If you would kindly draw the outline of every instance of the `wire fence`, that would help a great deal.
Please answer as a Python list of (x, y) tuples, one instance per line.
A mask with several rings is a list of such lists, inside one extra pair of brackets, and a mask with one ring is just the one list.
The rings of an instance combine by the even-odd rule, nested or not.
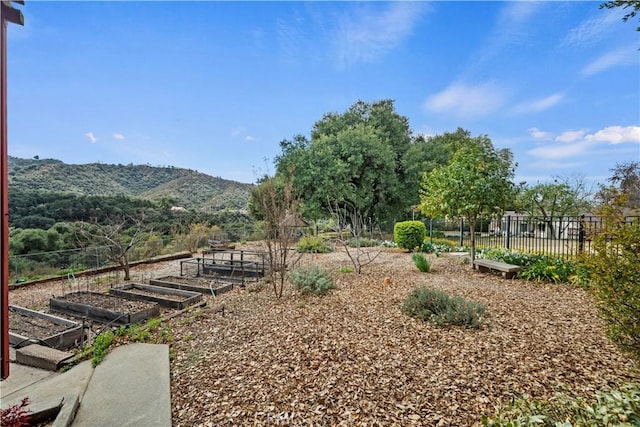
[[(565, 258), (572, 258), (584, 253), (593, 251), (592, 238), (603, 230), (604, 224), (604, 218), (590, 215), (547, 217), (528, 216), (515, 214), (504, 216), (498, 219), (481, 219), (476, 222), (474, 229), (476, 248), (492, 248), (507, 249), (523, 252), (536, 253)], [(425, 223), (430, 240), (441, 238), (448, 240), (460, 247), (470, 246), (471, 242), (470, 227), (468, 221), (460, 220), (426, 219)], [(639, 222), (640, 217), (626, 217), (626, 222), (631, 224)]]
[[(11, 284), (53, 276), (72, 276), (75, 272), (110, 267), (118, 264), (109, 257), (110, 246), (100, 246), (47, 252), (13, 255), (9, 256), (9, 280)], [(129, 250), (129, 262), (141, 261), (142, 251)]]

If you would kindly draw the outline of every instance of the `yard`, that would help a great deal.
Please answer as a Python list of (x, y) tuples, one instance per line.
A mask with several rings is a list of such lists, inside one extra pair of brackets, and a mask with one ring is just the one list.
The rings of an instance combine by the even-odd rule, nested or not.
[[(208, 305), (168, 321), (173, 333), (172, 390), (174, 426), (213, 425), (472, 425), (496, 406), (524, 393), (537, 397), (548, 397), (556, 391), (591, 396), (595, 390), (638, 379), (640, 375), (632, 362), (606, 338), (603, 322), (598, 317), (593, 300), (583, 290), (567, 285), (552, 285), (505, 279), (472, 271), (461, 256), (434, 257), (432, 273), (419, 273), (409, 254), (389, 249), (361, 274), (338, 272), (350, 262), (342, 251), (326, 254), (304, 256), (301, 265), (317, 264), (332, 270), (338, 288), (324, 297), (304, 297), (289, 288), (280, 302), (275, 299), (269, 285), (254, 285), (225, 294), (215, 300), (207, 296)], [(456, 328), (443, 329), (405, 316), (399, 307), (414, 287), (428, 286), (486, 304), (488, 317), (479, 331)], [(222, 303), (225, 307), (224, 315), (213, 310)]]

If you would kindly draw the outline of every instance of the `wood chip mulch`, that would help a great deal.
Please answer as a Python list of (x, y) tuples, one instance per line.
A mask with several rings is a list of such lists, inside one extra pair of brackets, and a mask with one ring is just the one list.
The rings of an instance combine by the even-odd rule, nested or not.
[[(492, 413), (496, 406), (524, 393), (540, 398), (548, 397), (558, 390), (589, 397), (595, 390), (640, 379), (638, 368), (606, 338), (604, 322), (598, 317), (594, 301), (585, 291), (571, 286), (533, 283), (474, 272), (456, 256), (433, 257), (433, 272), (420, 274), (408, 254), (388, 249), (360, 274), (338, 272), (340, 267), (351, 265), (343, 252), (303, 257), (303, 265), (316, 264), (330, 268), (339, 288), (322, 297), (304, 297), (289, 287), (281, 301), (276, 300), (268, 285), (236, 289), (215, 299), (207, 297), (208, 305), (167, 321), (174, 334), (171, 387), (174, 426), (271, 425), (353, 426), (400, 425), (466, 426), (478, 424), (483, 413)], [(405, 316), (399, 308), (412, 289), (419, 286), (428, 286), (486, 304), (487, 320), (480, 329), (442, 328)], [(213, 309), (222, 302), (226, 308), (224, 316)]]

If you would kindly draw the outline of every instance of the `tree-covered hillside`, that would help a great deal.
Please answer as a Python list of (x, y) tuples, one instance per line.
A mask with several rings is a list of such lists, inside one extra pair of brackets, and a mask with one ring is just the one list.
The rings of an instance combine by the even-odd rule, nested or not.
[(196, 171), (172, 167), (155, 167), (147, 165), (116, 165), (96, 163), (77, 165), (66, 164), (58, 160), (48, 159), (24, 159), (9, 157), (9, 192), (16, 194), (52, 192), (89, 196), (107, 196), (120, 195), (137, 198), (142, 198), (167, 204), (181, 206), (190, 209), (213, 212), (225, 209), (236, 210), (246, 210), (250, 190), (254, 185), (241, 183), (207, 175)]

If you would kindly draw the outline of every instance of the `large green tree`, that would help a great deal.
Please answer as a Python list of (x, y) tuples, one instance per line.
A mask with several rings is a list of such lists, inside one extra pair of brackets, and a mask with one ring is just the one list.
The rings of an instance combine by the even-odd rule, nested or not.
[(490, 139), (484, 135), (473, 138), (465, 134), (461, 134), (461, 138), (455, 142), (457, 149), (447, 164), (436, 167), (423, 175), (420, 193), (420, 211), (427, 216), (436, 217), (465, 218), (469, 224), (471, 236), (471, 258), (475, 261), (475, 225), (480, 215), (493, 215), (501, 212), (512, 202), (514, 166), (512, 153), (506, 149), (495, 149)]
[(313, 127), (310, 140), (303, 136), (297, 136), (291, 141), (281, 141), (282, 154), (276, 158), (276, 174), (287, 176), (292, 175), (294, 187), (303, 199), (303, 211), (306, 217), (313, 218), (326, 217), (338, 205), (355, 207), (363, 216), (375, 222), (392, 219), (402, 214), (412, 193), (406, 186), (406, 177), (403, 160), (411, 142), (411, 132), (406, 118), (396, 113), (391, 99), (370, 103), (359, 101), (342, 114), (332, 113), (325, 114)]
[[(601, 4), (600, 5), (600, 9), (605, 8), (610, 9), (621, 8), (625, 10), (628, 8), (632, 8), (627, 12), (626, 12), (622, 19), (626, 22), (640, 13), (640, 1), (636, 0), (614, 0), (610, 1), (607, 1)], [(635, 29), (640, 32), (640, 25)]]

